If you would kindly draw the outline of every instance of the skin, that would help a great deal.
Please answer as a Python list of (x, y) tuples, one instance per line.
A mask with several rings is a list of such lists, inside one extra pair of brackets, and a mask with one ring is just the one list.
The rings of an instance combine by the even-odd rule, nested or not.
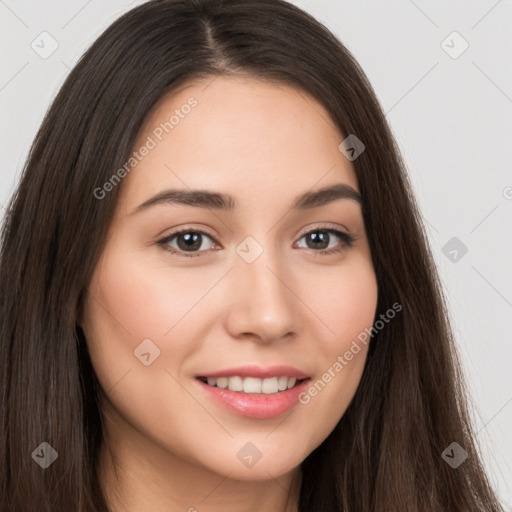
[[(367, 352), (365, 346), (308, 404), (298, 404), (278, 418), (260, 420), (235, 415), (207, 397), (195, 380), (199, 374), (247, 364), (287, 364), (307, 372), (315, 382), (345, 353), (359, 333), (373, 324), (377, 301), (377, 285), (360, 203), (346, 197), (306, 211), (292, 210), (292, 203), (299, 194), (342, 182), (359, 191), (353, 166), (337, 148), (344, 139), (324, 108), (309, 95), (288, 86), (239, 77), (218, 77), (213, 80), (195, 81), (163, 98), (142, 129), (134, 148), (142, 146), (154, 129), (192, 96), (199, 102), (122, 181), (119, 200), (107, 240), (89, 286), (80, 323), (85, 333), (93, 366), (106, 396), (102, 405), (107, 437), (99, 462), (102, 483), (113, 511), (296, 512), (301, 475), (300, 463), (330, 434), (350, 403), (360, 381)], [(159, 204), (133, 214), (138, 206), (165, 189), (188, 187), (227, 193), (235, 197), (239, 207), (231, 212), (177, 204)], [(352, 247), (343, 247), (343, 240), (330, 234), (329, 247), (342, 247), (341, 252), (323, 255), (306, 234), (326, 226), (348, 232), (356, 239)], [(183, 255), (171, 253), (156, 243), (181, 227), (206, 232), (193, 256), (187, 258), (182, 237), (167, 243)], [(133, 354), (143, 339), (149, 339), (161, 350), (160, 356), (146, 367)], [(254, 262), (248, 264), (235, 250), (250, 235), (264, 250)], [(248, 441), (254, 444), (263, 456), (252, 468), (242, 464), (236, 454)], [(112, 459), (117, 460), (117, 483)]]

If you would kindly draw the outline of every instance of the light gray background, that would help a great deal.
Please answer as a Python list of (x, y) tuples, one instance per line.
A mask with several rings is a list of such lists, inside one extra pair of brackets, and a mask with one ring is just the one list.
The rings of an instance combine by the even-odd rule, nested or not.
[[(474, 418), (486, 464), (503, 500), (512, 504), (512, 341), (511, 337), (512, 317), (512, 175), (511, 168), (512, 124), (512, 0), (444, 1), (399, 0), (363, 2), (354, 0), (298, 0), (293, 2), (312, 14), (334, 32), (358, 60), (374, 87), (408, 166), (449, 302), (450, 312), (475, 406)], [(111, 22), (142, 1), (54, 0), (39, 3), (26, 0), (0, 0), (0, 106), (1, 112), (0, 135), (0, 205), (5, 205), (14, 188), (32, 140), (47, 108), (77, 59)], [(49, 58), (43, 60), (30, 46), (44, 30), (51, 34), (59, 46)], [(458, 251), (455, 262), (443, 253), (443, 247), (452, 237), (456, 237), (469, 249), (465, 255)], [(451, 57), (465, 44), (452, 31), (457, 31), (470, 46), (457, 58)]]

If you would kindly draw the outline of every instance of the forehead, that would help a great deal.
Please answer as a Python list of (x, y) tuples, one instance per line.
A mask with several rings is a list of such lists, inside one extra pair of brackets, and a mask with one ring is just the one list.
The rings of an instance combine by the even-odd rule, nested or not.
[(156, 106), (142, 128), (133, 149), (139, 153), (139, 157), (123, 182), (122, 200), (125, 205), (135, 205), (167, 188), (198, 188), (221, 190), (240, 198), (241, 203), (266, 198), (272, 202), (286, 201), (307, 190), (341, 182), (359, 190), (353, 166), (337, 148), (344, 138), (323, 106), (307, 93), (287, 85), (237, 77), (218, 77), (188, 83), (164, 96)]

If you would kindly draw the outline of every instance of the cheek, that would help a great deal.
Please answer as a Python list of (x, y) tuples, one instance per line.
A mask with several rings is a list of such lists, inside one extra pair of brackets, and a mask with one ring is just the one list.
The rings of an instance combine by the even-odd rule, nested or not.
[(376, 312), (378, 289), (375, 273), (370, 260), (366, 258), (356, 258), (345, 266), (336, 268), (330, 273), (324, 272), (311, 277), (308, 284), (309, 293), (304, 289), (304, 296), (308, 298), (323, 327), (321, 339), (322, 350), (325, 355), (335, 356), (347, 350), (353, 340), (367, 328), (372, 326)]
[(120, 333), (127, 339), (140, 342), (146, 338), (163, 341), (168, 334), (188, 315), (208, 288), (208, 283), (204, 280), (200, 270), (177, 268), (172, 272), (167, 268), (162, 268), (162, 264), (156, 264), (134, 251), (114, 250), (105, 255), (93, 278), (90, 288), (98, 314), (94, 317), (96, 324), (101, 325), (102, 330), (114, 330)]
[[(171, 273), (166, 269), (143, 262), (136, 252), (111, 247), (103, 256), (91, 281), (85, 303), (83, 325), (91, 360), (103, 388), (108, 390), (115, 386), (126, 373), (130, 371), (130, 379), (139, 378), (142, 387), (147, 380), (147, 367), (137, 361), (135, 352), (146, 353), (149, 349), (151, 358), (158, 355), (149, 368), (156, 371), (166, 368), (179, 368), (181, 364), (195, 348), (191, 340), (190, 319), (193, 307), (204, 293), (201, 283), (201, 276), (179, 269)], [(165, 353), (172, 338), (172, 361)]]
[(349, 269), (343, 280), (342, 289), (338, 291), (337, 298), (331, 297), (332, 301), (336, 306), (329, 317), (336, 335), (331, 337), (336, 340), (332, 342), (326, 342), (325, 349), (329, 356), (329, 374), (343, 375), (343, 382), (338, 382), (341, 394), (350, 400), (357, 389), (364, 367), (369, 343), (371, 339), (368, 335), (375, 319), (378, 295), (378, 288), (375, 273), (368, 260), (363, 260)]
[(322, 362), (321, 368), (303, 395), (298, 400), (317, 417), (320, 428), (315, 433), (314, 443), (320, 443), (336, 425), (348, 407), (359, 385), (364, 368), (369, 343), (371, 339), (368, 335), (374, 322), (378, 295), (378, 288), (375, 273), (369, 259), (355, 259), (352, 263), (334, 270), (331, 275), (324, 273), (320, 281), (318, 274), (315, 280), (317, 287), (311, 288), (312, 280), (308, 283), (310, 289), (318, 290), (313, 294), (309, 293), (308, 298), (317, 308), (315, 312), (321, 320), (316, 347), (316, 354)]
[[(179, 268), (172, 272), (139, 257), (137, 252), (111, 246), (104, 254), (91, 281), (84, 309), (83, 327), (93, 368), (102, 387), (111, 402), (122, 418), (150, 437), (156, 433), (164, 439), (169, 434), (154, 425), (167, 425), (175, 410), (190, 410), (195, 404), (189, 395), (181, 392), (180, 387), (170, 374), (179, 378), (181, 365), (197, 347), (194, 343), (194, 334), (189, 317), (193, 315), (191, 310), (205, 291), (201, 284), (201, 276), (196, 275), (191, 281), (191, 274)], [(136, 355), (149, 351), (151, 360), (156, 353), (156, 358), (146, 366)]]

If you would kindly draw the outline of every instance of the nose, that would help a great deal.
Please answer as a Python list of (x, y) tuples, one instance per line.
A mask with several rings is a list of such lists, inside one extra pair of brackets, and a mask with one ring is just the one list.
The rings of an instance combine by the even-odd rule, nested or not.
[(254, 262), (248, 263), (240, 259), (230, 274), (229, 300), (230, 308), (227, 313), (226, 328), (233, 337), (240, 339), (253, 338), (256, 342), (271, 343), (290, 336), (294, 334), (299, 330), (300, 314), (299, 308), (301, 303), (293, 291), (293, 279), (289, 270), (285, 270), (284, 265), (271, 255), (269, 251), (264, 251)]

